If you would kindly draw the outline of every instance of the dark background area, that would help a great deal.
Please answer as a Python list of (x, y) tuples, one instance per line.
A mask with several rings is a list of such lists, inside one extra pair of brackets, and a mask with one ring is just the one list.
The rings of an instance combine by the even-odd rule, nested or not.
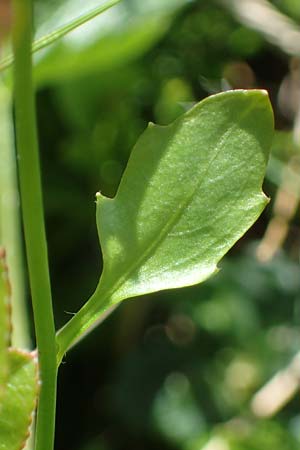
[[(299, 145), (295, 136), (300, 82), (297, 55), (289, 54), (266, 38), (265, 34), (240, 22), (230, 8), (210, 0), (186, 1), (124, 0), (122, 4), (36, 56), (36, 82), (42, 170), (51, 271), (57, 328), (62, 326), (93, 292), (101, 271), (101, 256), (95, 222), (95, 193), (99, 190), (109, 197), (114, 195), (132, 147), (149, 121), (165, 125), (207, 95), (231, 88), (263, 88), (268, 90), (273, 104), (277, 130), (264, 190), (273, 199), (258, 222), (222, 261), (220, 273), (204, 284), (186, 289), (164, 292), (124, 302), (105, 322), (66, 356), (59, 374), (56, 450), (164, 450), (290, 450), (300, 448), (300, 404), (297, 386), (289, 397), (287, 387), (283, 387), (283, 397), (276, 410), (264, 415), (252, 406), (255, 395), (276, 374), (289, 369), (299, 377), (299, 364), (293, 363), (299, 349), (299, 314), (300, 304), (298, 191), (296, 182), (290, 190), (286, 188), (290, 167), (298, 178)], [(49, 1), (36, 1), (37, 36), (94, 6), (96, 2)], [(300, 18), (299, 1), (273, 1), (276, 7), (296, 23)], [(266, 392), (264, 405), (279, 393), (278, 385)], [(290, 216), (285, 212), (294, 200), (295, 206)], [(278, 231), (268, 240), (271, 227)], [(287, 194), (281, 202), (277, 199), (283, 192)]]

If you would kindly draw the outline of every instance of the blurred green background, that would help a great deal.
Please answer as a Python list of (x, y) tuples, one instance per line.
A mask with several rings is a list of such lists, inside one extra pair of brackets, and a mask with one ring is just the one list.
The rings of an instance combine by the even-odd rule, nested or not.
[[(165, 292), (125, 302), (96, 330), (66, 356), (59, 375), (56, 450), (291, 450), (300, 448), (300, 415), (299, 386), (300, 373), (299, 338), (300, 291), (299, 260), (300, 233), (298, 212), (300, 168), (299, 160), (300, 52), (297, 42), (300, 8), (298, 0), (275, 0), (271, 3), (260, 0), (124, 0), (119, 5), (35, 56), (35, 72), (44, 192), (51, 271), (57, 327), (61, 327), (92, 293), (101, 270), (101, 257), (96, 230), (94, 194), (99, 190), (109, 197), (114, 195), (132, 147), (149, 120), (166, 125), (197, 101), (212, 93), (231, 88), (263, 88), (268, 90), (274, 107), (277, 130), (264, 190), (273, 199), (259, 221), (223, 260), (220, 273), (202, 285), (176, 291)], [(40, 36), (97, 5), (100, 1), (54, 0), (35, 0), (36, 35)], [(273, 18), (272, 5), (279, 11), (279, 26)]]

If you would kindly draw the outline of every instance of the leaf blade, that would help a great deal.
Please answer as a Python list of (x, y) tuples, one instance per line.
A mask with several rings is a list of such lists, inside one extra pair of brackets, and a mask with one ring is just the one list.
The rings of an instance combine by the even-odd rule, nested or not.
[[(168, 127), (150, 126), (141, 137), (133, 151), (116, 196), (113, 200), (97, 196), (97, 221), (104, 262), (104, 269), (100, 284), (117, 286), (112, 294), (112, 303), (122, 299), (163, 289), (191, 285), (203, 281), (216, 270), (217, 263), (242, 234), (247, 230), (265, 207), (267, 200), (260, 191), (267, 159), (267, 149), (271, 141), (272, 117), (267, 97), (262, 91), (233, 91), (209, 97)], [(202, 233), (201, 251), (198, 255), (192, 249), (199, 246), (199, 233)], [(192, 262), (198, 258), (204, 260), (200, 265)], [(226, 225), (231, 227), (227, 232), (222, 231)], [(258, 116), (260, 125), (255, 124)], [(236, 220), (242, 222), (237, 226)], [(213, 252), (212, 245), (217, 247)], [(243, 147), (247, 148), (248, 156)], [(160, 275), (163, 271), (164, 279)]]

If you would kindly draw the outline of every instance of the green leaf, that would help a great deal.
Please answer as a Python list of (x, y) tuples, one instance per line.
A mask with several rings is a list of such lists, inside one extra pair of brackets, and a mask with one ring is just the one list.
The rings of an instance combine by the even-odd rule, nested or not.
[[(120, 4), (104, 14), (94, 19), (92, 23), (85, 24), (78, 29), (64, 37), (59, 42), (39, 53), (35, 66), (34, 75), (35, 81), (39, 85), (64, 81), (87, 75), (96, 71), (99, 73), (114, 70), (138, 57), (154, 45), (165, 33), (172, 21), (175, 12), (188, 3), (188, 0), (166, 0), (162, 1), (154, 0), (141, 1), (137, 0), (123, 0)], [(72, 15), (76, 16), (82, 8), (82, 2), (74, 2), (74, 0), (63, 1), (61, 8), (49, 14), (49, 19), (38, 31), (39, 35), (58, 27), (57, 24), (69, 21)], [(89, 0), (83, 3), (85, 10), (98, 4), (98, 0)]]
[(37, 361), (33, 354), (23, 352), (12, 348), (9, 352), (9, 372), (7, 385), (0, 415), (0, 450), (21, 450), (24, 446), (29, 435), (29, 430), (37, 401), (38, 389)]
[(1, 410), (1, 403), (5, 390), (5, 385), (7, 380), (8, 370), (8, 348), (10, 341), (11, 330), (10, 317), (10, 287), (8, 279), (7, 268), (5, 260), (5, 253), (3, 248), (0, 248), (0, 412)]
[[(32, 51), (33, 53), (47, 47), (63, 37), (72, 31), (96, 17), (121, 1), (122, 0), (110, 0), (106, 3), (101, 5), (86, 13), (81, 15), (42, 37), (34, 41), (32, 45)], [(0, 71), (4, 70), (12, 65), (14, 61), (13, 55), (9, 54), (4, 58), (0, 60)]]
[(273, 129), (273, 118), (267, 94), (261, 91), (233, 91), (210, 97), (199, 104), (168, 127), (161, 127), (150, 124), (135, 146), (114, 200), (98, 196), (97, 207), (97, 220), (104, 261), (104, 268), (100, 285), (109, 289), (112, 303), (131, 297), (160, 290), (191, 285), (204, 281), (216, 271), (218, 262), (223, 256), (254, 222), (267, 204), (267, 199), (261, 191)]
[(100, 282), (94, 295), (65, 327), (58, 336), (59, 360), (67, 349), (96, 322), (106, 308), (124, 299), (164, 289), (183, 287), (201, 282), (216, 272), (218, 263), (223, 256), (256, 220), (268, 202), (261, 189), (273, 132), (273, 118), (271, 106), (266, 91), (230, 91), (207, 98), (170, 125), (162, 127), (150, 124), (138, 141), (132, 152), (117, 193), (114, 199), (105, 198), (99, 193), (97, 197), (97, 222), (103, 256), (104, 267)]

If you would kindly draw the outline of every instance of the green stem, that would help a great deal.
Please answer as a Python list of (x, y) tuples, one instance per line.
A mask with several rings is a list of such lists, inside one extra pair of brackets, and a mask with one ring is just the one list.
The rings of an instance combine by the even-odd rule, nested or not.
[(14, 90), (16, 129), (16, 139), (18, 154), (20, 187), (26, 250), (30, 281), (31, 295), (33, 307), (36, 337), (39, 359), (41, 379), (41, 388), (38, 408), (36, 432), (36, 450), (52, 450), (54, 445), (54, 434), (56, 391), (56, 354), (55, 331), (53, 314), (44, 221), (40, 175), (34, 93), (32, 78), (31, 43), (32, 35), (32, 7), (31, 0), (13, 0), (13, 44), (15, 61), (14, 70)]

